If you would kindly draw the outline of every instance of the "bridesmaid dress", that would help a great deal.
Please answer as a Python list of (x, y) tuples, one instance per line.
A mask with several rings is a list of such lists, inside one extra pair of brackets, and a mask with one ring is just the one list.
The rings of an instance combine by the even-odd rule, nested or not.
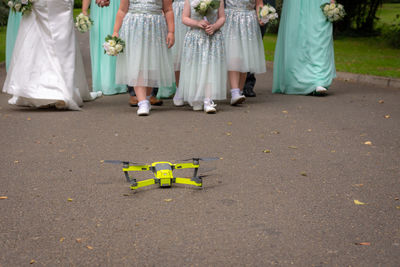
[[(182, 97), (195, 109), (202, 106), (203, 102), (206, 98), (213, 100), (222, 100), (226, 99), (226, 94), (227, 70), (224, 37), (221, 30), (216, 31), (213, 35), (209, 35), (202, 29), (193, 27), (189, 29), (184, 40), (181, 63), (180, 88)], [(207, 13), (206, 18), (211, 23), (215, 23), (218, 18), (218, 8)], [(192, 6), (192, 0), (189, 0), (191, 7), (190, 17), (195, 20), (202, 20), (203, 16), (197, 13)]]
[(163, 4), (162, 0), (130, 0), (129, 9), (124, 18), (119, 32), (120, 38), (124, 40), (126, 45), (123, 53), (117, 56), (116, 75), (116, 82), (133, 86), (157, 87), (161, 90), (167, 87), (171, 87), (175, 81), (172, 54), (166, 43), (167, 31), (167, 23), (162, 11)]
[(18, 106), (41, 107), (55, 106), (56, 108), (79, 110), (84, 100), (94, 100), (88, 89), (81, 55), (75, 37), (75, 32), (73, 18), (73, 0), (36, 0), (33, 6), (31, 14), (22, 17), (8, 73), (2, 91), (13, 96), (8, 102)]
[(328, 88), (336, 76), (332, 30), (332, 23), (326, 20), (320, 7), (324, 3), (330, 2), (327, 0), (284, 0), (275, 53), (273, 83), (273, 93), (294, 94), (306, 95), (314, 92), (317, 86)]
[(109, 6), (101, 8), (97, 5), (95, 0), (91, 0), (90, 16), (94, 23), (90, 32), (90, 49), (91, 55), (92, 77), (92, 83), (93, 91), (100, 91), (106, 95), (110, 95), (124, 93), (127, 91), (126, 85), (116, 84), (115, 80), (116, 58), (105, 54), (102, 45), (105, 41), (105, 37), (110, 34), (112, 34), (116, 15), (119, 8), (120, 1), (116, 0), (111, 0)]
[(6, 68), (7, 72), (10, 64), (13, 51), (18, 32), (19, 26), (21, 19), (21, 13), (19, 12), (14, 12), (10, 10), (7, 24), (6, 41)]

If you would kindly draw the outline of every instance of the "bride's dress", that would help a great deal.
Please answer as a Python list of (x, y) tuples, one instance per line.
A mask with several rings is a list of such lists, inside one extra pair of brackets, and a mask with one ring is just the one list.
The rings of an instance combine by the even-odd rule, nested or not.
[(95, 98), (89, 91), (84, 70), (82, 59), (75, 37), (73, 18), (73, 0), (37, 0), (34, 4), (31, 14), (23, 16), (20, 26), (12, 57), (10, 66), (4, 86), (2, 91), (14, 96), (8, 103), (21, 106), (40, 107), (54, 105), (58, 108), (65, 108), (75, 110), (79, 110), (84, 101), (91, 100)]

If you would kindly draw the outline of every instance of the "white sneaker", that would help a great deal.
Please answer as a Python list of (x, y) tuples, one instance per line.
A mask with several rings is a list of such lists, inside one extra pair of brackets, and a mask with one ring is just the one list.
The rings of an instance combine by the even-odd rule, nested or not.
[(319, 94), (326, 94), (327, 93), (327, 89), (321, 86), (317, 86), (315, 92)]
[(214, 107), (218, 106), (211, 100), (207, 100), (209, 101), (204, 101), (204, 112), (208, 114), (215, 114), (216, 112), (216, 108)]
[(184, 106), (184, 102), (183, 98), (175, 98), (174, 96), (173, 101), (174, 105), (178, 107)]
[(193, 105), (192, 109), (193, 107), (193, 111), (199, 111), (203, 110), (203, 105), (201, 104), (197, 104)]
[(102, 92), (100, 91), (96, 91), (94, 92), (90, 92), (91, 101), (92, 100), (94, 100), (102, 96)]
[(8, 100), (8, 104), (15, 105), (16, 105), (17, 101), (18, 101), (18, 97), (16, 96), (12, 96), (12, 98)]
[(244, 102), (246, 98), (244, 95), (236, 94), (238, 95), (232, 95), (232, 97), (230, 103), (230, 104), (234, 106), (240, 104)]
[(138, 103), (138, 107), (137, 114), (139, 116), (148, 116), (150, 112), (151, 108), (150, 104), (148, 100), (143, 100)]

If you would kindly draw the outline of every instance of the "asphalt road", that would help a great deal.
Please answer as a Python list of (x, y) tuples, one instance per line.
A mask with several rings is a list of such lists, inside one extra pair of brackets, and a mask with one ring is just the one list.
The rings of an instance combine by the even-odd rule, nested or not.
[[(192, 111), (189, 107), (176, 108), (169, 99), (160, 107), (155, 107), (149, 117), (137, 117), (135, 108), (128, 107), (128, 95), (108, 96), (85, 104), (83, 111), (34, 110), (12, 107), (7, 104), (8, 95), (0, 94), (0, 196), (8, 198), (0, 200), (0, 266), (90, 266), (392, 266), (400, 266), (400, 90), (335, 81), (327, 97), (271, 95), (272, 73), (258, 75), (257, 98), (248, 99), (242, 107), (230, 107), (227, 102), (218, 102), (218, 114), (212, 115)], [(210, 164), (218, 168), (205, 178), (203, 190), (183, 186), (161, 189), (156, 186), (132, 192), (124, 178), (120, 166), (101, 163), (106, 159), (118, 159), (149, 163), (156, 161), (176, 161), (195, 156), (217, 156), (223, 159)], [(0, 69), (0, 83), (4, 82), (4, 69)], [(88, 63), (87, 48), (83, 52)]]

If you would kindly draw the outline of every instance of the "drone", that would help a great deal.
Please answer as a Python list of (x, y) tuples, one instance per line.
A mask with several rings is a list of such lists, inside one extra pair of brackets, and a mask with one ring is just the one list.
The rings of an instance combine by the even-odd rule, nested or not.
[[(130, 184), (130, 188), (133, 190), (143, 187), (149, 186), (155, 184), (159, 184), (159, 186), (163, 188), (172, 186), (172, 184), (179, 184), (192, 185), (198, 187), (202, 187), (203, 183), (202, 179), (204, 176), (198, 175), (198, 171), (200, 166), (200, 161), (211, 161), (221, 159), (214, 157), (210, 157), (206, 158), (196, 158), (181, 160), (184, 161), (192, 161), (192, 163), (178, 163), (174, 164), (170, 162), (154, 162), (150, 164), (143, 164), (126, 161), (112, 160), (105, 160), (104, 163), (119, 164), (123, 165), (122, 171), (123, 170), (126, 179)], [(155, 177), (150, 179), (139, 181), (135, 178), (130, 176), (129, 173), (134, 171), (151, 171)], [(177, 169), (193, 169), (193, 176), (189, 178), (174, 177), (173, 171)]]

